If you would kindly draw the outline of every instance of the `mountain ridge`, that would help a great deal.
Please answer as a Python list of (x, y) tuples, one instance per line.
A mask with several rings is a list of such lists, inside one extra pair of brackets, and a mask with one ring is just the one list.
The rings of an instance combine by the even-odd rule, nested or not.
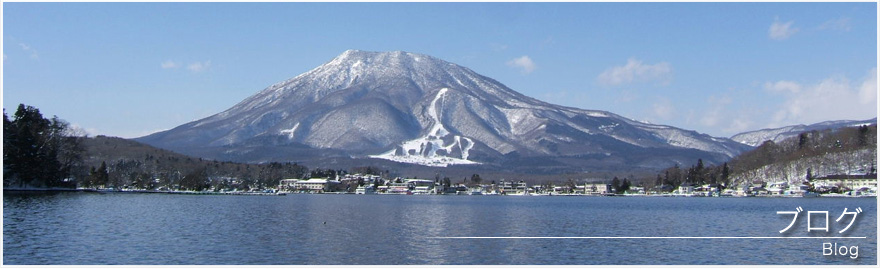
[[(223, 112), (164, 131), (135, 139), (151, 145), (213, 158), (229, 159), (266, 150), (268, 145), (278, 148), (293, 148), (326, 157), (378, 158), (424, 165), (444, 166), (452, 164), (502, 164), (521, 157), (566, 157), (559, 165), (583, 166), (583, 162), (567, 160), (579, 156), (617, 156), (619, 164), (642, 158), (631, 167), (655, 167), (658, 163), (683, 162), (697, 158), (719, 163), (749, 148), (731, 140), (664, 125), (653, 125), (632, 120), (607, 111), (590, 110), (554, 105), (521, 94), (493, 79), (481, 75), (467, 68), (426, 55), (404, 52), (372, 52), (348, 50), (324, 64), (293, 78), (271, 85)], [(653, 159), (649, 156), (618, 156), (635, 152), (666, 156)], [(242, 161), (260, 161), (252, 157)]]
[(877, 123), (877, 118), (865, 120), (837, 120), (825, 121), (808, 125), (802, 124), (792, 125), (774, 128), (767, 128), (739, 133), (731, 136), (732, 140), (751, 146), (756, 147), (763, 143), (764, 141), (771, 140), (777, 143), (781, 142), (785, 139), (799, 135), (800, 133), (818, 130), (831, 129), (835, 130), (840, 128), (875, 124)]

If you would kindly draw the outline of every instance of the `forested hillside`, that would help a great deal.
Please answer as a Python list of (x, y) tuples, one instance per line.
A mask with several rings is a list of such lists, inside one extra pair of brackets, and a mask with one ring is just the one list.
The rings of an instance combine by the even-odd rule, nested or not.
[(753, 150), (744, 153), (721, 165), (715, 166), (705, 166), (701, 161), (687, 168), (676, 166), (665, 169), (654, 178), (641, 180), (643, 184), (650, 188), (665, 186), (670, 189), (686, 184), (702, 185), (707, 184), (717, 184), (728, 188), (744, 182), (772, 182), (785, 181), (791, 183), (798, 183), (821, 177), (847, 175), (858, 176), (871, 175), (876, 176), (877, 132), (877, 124), (857, 127), (849, 127), (836, 130), (829, 129), (805, 132), (777, 143), (770, 140), (766, 141)]
[[(104, 185), (108, 187), (119, 188), (125, 186), (141, 189), (153, 189), (165, 187), (171, 189), (201, 190), (210, 189), (242, 189), (275, 187), (282, 178), (301, 178), (309, 172), (305, 166), (292, 163), (247, 164), (204, 160), (153, 147), (133, 141), (114, 137), (99, 136), (94, 138), (87, 138), (84, 143), (86, 150), (84, 164), (90, 170), (88, 175), (82, 175), (86, 180), (79, 185), (89, 187)], [(101, 173), (106, 170), (106, 175)]]
[(857, 175), (876, 174), (877, 126), (877, 125), (844, 128), (836, 131), (828, 130), (806, 132), (778, 143), (767, 141), (753, 151), (747, 152), (733, 159), (729, 164), (733, 169), (730, 180), (734, 183), (761, 180), (767, 182), (779, 181), (800, 182), (810, 179), (832, 175)]
[(245, 190), (275, 187), (282, 178), (301, 178), (305, 176), (326, 176), (337, 172), (317, 169), (311, 172), (304, 166), (293, 163), (248, 164), (202, 160), (125, 139), (102, 136), (91, 138), (57, 117), (45, 118), (36, 107), (20, 104), (11, 118), (4, 110), (3, 162), (4, 188), (24, 189), (63, 188), (115, 188), (190, 190)]

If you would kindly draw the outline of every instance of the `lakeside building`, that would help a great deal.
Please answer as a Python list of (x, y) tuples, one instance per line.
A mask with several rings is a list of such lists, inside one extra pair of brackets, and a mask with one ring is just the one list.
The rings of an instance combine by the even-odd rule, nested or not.
[(809, 192), (810, 186), (806, 184), (791, 184), (793, 185), (789, 185), (788, 189), (785, 191), (785, 195), (794, 196), (804, 196), (808, 194)]
[(547, 188), (543, 185), (536, 185), (532, 187), (532, 188), (534, 192), (539, 194), (540, 193), (544, 193), (549, 192), (545, 189)]
[(566, 185), (562, 185), (564, 186), (553, 186), (552, 191), (552, 192), (557, 194), (566, 193), (571, 193), (572, 191), (571, 187)]
[(325, 178), (313, 178), (308, 180), (294, 179), (282, 179), (279, 185), (279, 190), (284, 191), (292, 191), (321, 192), (328, 192), (334, 190), (340, 183), (340, 181), (332, 180)]
[(358, 194), (375, 194), (377, 193), (377, 189), (372, 185), (363, 185), (365, 186), (361, 186), (357, 187), (355, 193)]
[(282, 179), (279, 183), (278, 190), (281, 191), (292, 191), (293, 189), (294, 183), (302, 179)]
[(463, 184), (455, 184), (457, 185), (449, 186), (439, 186), (436, 192), (436, 193), (441, 194), (466, 194), (468, 190), (467, 186)]
[(489, 189), (492, 187), (488, 185), (477, 185), (479, 186), (475, 186), (468, 189), (468, 194), (471, 195), (483, 195), (489, 192)]
[(634, 194), (643, 195), (647, 194), (646, 191), (645, 187), (641, 186), (630, 186), (629, 190), (625, 191), (625, 193), (630, 194)]
[(685, 184), (680, 185), (676, 191), (675, 190), (675, 194), (687, 195), (691, 195), (693, 194), (695, 189), (693, 185), (687, 183), (683, 183)]
[[(526, 194), (528, 191), (528, 187), (526, 182), (522, 180), (518, 181), (519, 182), (501, 180), (499, 185), (497, 187), (502, 194), (512, 195), (519, 194)], [(465, 190), (466, 192), (466, 187)]]
[(413, 194), (435, 194), (435, 185), (434, 181), (426, 179), (406, 179), (404, 183), (408, 183)]
[(656, 186), (652, 189), (651, 194), (657, 194), (670, 193), (674, 191), (675, 189), (675, 187), (669, 184), (662, 184), (658, 186)]
[(738, 185), (737, 185), (732, 188), (726, 190), (729, 190), (731, 195), (736, 196), (748, 196), (752, 195), (752, 184), (747, 182), (743, 182)]
[(829, 190), (834, 189), (840, 190), (863, 191), (873, 191), (875, 194), (878, 186), (877, 175), (831, 175), (815, 179), (812, 182), (816, 189), (825, 189)]
[(385, 186), (380, 186), (380, 193), (383, 188), (381, 187), (385, 187), (384, 189), (384, 193), (395, 194), (410, 194), (412, 193), (410, 189), (411, 184), (407, 182), (402, 182), (398, 183), (396, 182), (392, 182)]
[(785, 193), (789, 186), (788, 182), (782, 181), (780, 182), (773, 182), (769, 184), (766, 188), (766, 190), (767, 194), (774, 195), (781, 195)]
[(577, 188), (582, 189), (584, 194), (589, 195), (605, 195), (613, 193), (611, 184), (603, 183), (587, 183)]
[(372, 185), (376, 182), (382, 183), (382, 179), (381, 176), (369, 174), (364, 175), (362, 174), (346, 174), (339, 179), (340, 182), (345, 183), (350, 182), (355, 183), (359, 183), (357, 184), (363, 183), (363, 185)]

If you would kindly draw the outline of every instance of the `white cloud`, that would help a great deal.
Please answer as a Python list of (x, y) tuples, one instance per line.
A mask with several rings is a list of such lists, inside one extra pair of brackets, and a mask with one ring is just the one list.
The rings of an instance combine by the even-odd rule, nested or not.
[(671, 119), (676, 114), (676, 110), (675, 106), (671, 102), (671, 101), (665, 98), (661, 97), (652, 105), (652, 110), (655, 116), (659, 117), (660, 119), (667, 120)]
[(630, 57), (625, 65), (621, 66), (617, 66), (607, 69), (598, 76), (598, 80), (601, 84), (608, 85), (617, 85), (634, 82), (643, 81), (656, 81), (663, 84), (668, 84), (671, 79), (672, 73), (671, 65), (665, 62), (661, 62), (656, 64), (646, 64), (639, 60)]
[(615, 100), (622, 103), (628, 103), (637, 100), (641, 97), (638, 93), (631, 91), (627, 90), (623, 90), (622, 92), (621, 90), (619, 97), (619, 98)]
[(867, 105), (873, 103), (876, 108), (876, 101), (878, 97), (878, 84), (877, 67), (869, 71), (869, 73), (863, 81), (859, 89), (859, 96), (858, 94), (860, 104), (864, 104)]
[(818, 27), (819, 30), (827, 30), (846, 31), (850, 31), (852, 27), (850, 23), (850, 18), (846, 17), (841, 17), (843, 18), (829, 20), (825, 22)]
[(730, 97), (726, 96), (717, 97), (713, 96), (710, 96), (707, 101), (707, 104), (711, 107), (702, 114), (702, 118), (700, 119), (700, 123), (705, 126), (714, 127), (727, 116), (722, 114), (722, 112), (726, 107), (732, 101)]
[(205, 62), (198, 62), (192, 63), (187, 66), (187, 69), (191, 71), (196, 73), (205, 71), (209, 69), (211, 65), (211, 61), (207, 61)]
[(784, 40), (790, 37), (800, 30), (792, 27), (794, 21), (790, 21), (783, 23), (776, 18), (769, 28), (768, 33), (770, 38), (774, 40)]
[(180, 67), (178, 63), (171, 60), (166, 60), (165, 62), (161, 63), (161, 67), (164, 69), (168, 69)]
[(727, 128), (723, 128), (722, 131), (729, 134), (735, 134), (743, 132), (752, 130), (752, 121), (744, 117), (740, 117), (735, 119), (730, 122)]
[(768, 127), (775, 127), (796, 124), (807, 124), (830, 120), (859, 120), (877, 117), (877, 69), (873, 68), (868, 75), (859, 82), (852, 83), (845, 76), (832, 76), (812, 85), (803, 86), (800, 92), (784, 92), (785, 101), (774, 114)]
[(92, 136), (100, 135), (101, 134), (98, 129), (94, 128), (91, 128), (83, 127), (76, 123), (72, 123), (69, 131), (72, 135), (81, 136), (83, 135)]
[(29, 54), (32, 59), (38, 59), (39, 57), (37, 51), (26, 44), (22, 43), (17, 44), (20, 46), (22, 50)]
[(520, 57), (513, 59), (507, 62), (508, 66), (521, 69), (521, 73), (526, 74), (533, 72), (536, 68), (535, 64), (530, 57), (524, 55)]
[(772, 82), (774, 83), (768, 82), (763, 85), (766, 90), (777, 92), (785, 92), (798, 93), (801, 89), (801, 85), (795, 82), (782, 80), (783, 81)]

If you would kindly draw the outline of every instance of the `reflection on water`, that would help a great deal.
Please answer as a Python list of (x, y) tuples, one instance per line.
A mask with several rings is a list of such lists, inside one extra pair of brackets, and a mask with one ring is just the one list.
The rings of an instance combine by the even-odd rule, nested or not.
[[(50, 195), (4, 195), (3, 264), (847, 264), (873, 264), (877, 262), (876, 239), (876, 198), (821, 198), (817, 199), (743, 198), (587, 197), (423, 196), (361, 195), (217, 196), (196, 196), (153, 194), (95, 194), (65, 193)], [(835, 236), (846, 224), (833, 222), (844, 209), (861, 207), (863, 211), (847, 236), (865, 236), (869, 239), (834, 239), (839, 244), (860, 246), (858, 258), (822, 256), (822, 239), (440, 239), (435, 237), (479, 236), (492, 237), (728, 236), (774, 236), (791, 221), (790, 217), (777, 215), (775, 211), (789, 211), (799, 206), (807, 210), (828, 210), (831, 221), (831, 233), (806, 232), (806, 219), (799, 220), (787, 236)]]

